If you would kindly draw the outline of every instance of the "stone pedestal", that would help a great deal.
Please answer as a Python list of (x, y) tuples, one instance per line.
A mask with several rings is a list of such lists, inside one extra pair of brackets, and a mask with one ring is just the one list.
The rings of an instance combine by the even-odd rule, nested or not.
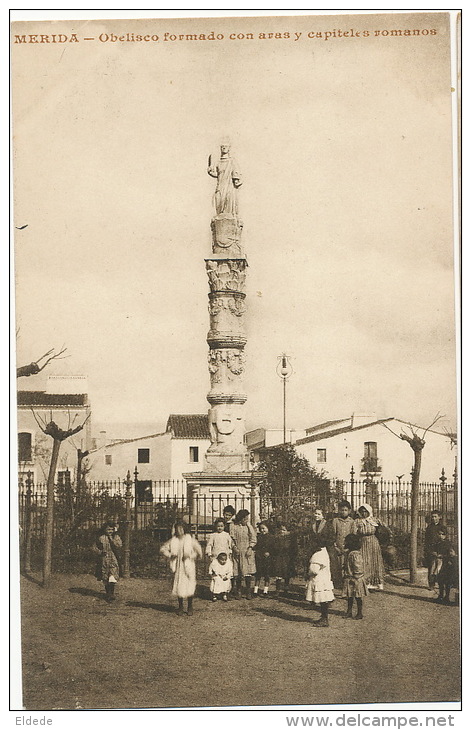
[(216, 518), (221, 517), (225, 506), (230, 504), (237, 512), (241, 509), (246, 509), (250, 512), (252, 524), (256, 524), (259, 518), (259, 509), (258, 488), (253, 486), (251, 482), (252, 473), (248, 471), (206, 471), (183, 474), (187, 484), (187, 503), (190, 509), (192, 523), (199, 525), (206, 524), (212, 524)]

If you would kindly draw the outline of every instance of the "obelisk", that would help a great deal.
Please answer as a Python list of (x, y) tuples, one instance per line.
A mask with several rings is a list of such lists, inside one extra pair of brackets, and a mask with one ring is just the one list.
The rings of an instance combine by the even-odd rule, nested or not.
[(208, 417), (211, 443), (205, 455), (203, 472), (184, 475), (193, 494), (223, 493), (227, 495), (234, 491), (242, 497), (250, 487), (250, 477), (248, 453), (244, 442), (245, 424), (244, 407), (247, 397), (244, 391), (245, 353), (246, 337), (245, 326), (246, 300), (245, 285), (247, 261), (242, 244), (243, 224), (239, 216), (238, 190), (242, 183), (242, 176), (238, 165), (231, 153), (231, 146), (227, 140), (220, 145), (220, 153), (209, 157), (207, 173), (217, 180), (214, 198), (215, 215), (211, 218), (211, 254), (205, 261), (209, 284), (209, 309), (210, 327), (207, 337), (210, 387), (207, 398), (210, 405)]
[(247, 451), (243, 442), (245, 429), (244, 406), (247, 397), (244, 392), (243, 379), (245, 368), (245, 345), (247, 340), (245, 332), (245, 283), (247, 262), (241, 243), (243, 224), (239, 217), (238, 202), (238, 188), (243, 184), (238, 164), (231, 155), (230, 143), (222, 142), (218, 160), (210, 156), (208, 166), (208, 174), (217, 179), (214, 201), (216, 215), (211, 219), (212, 243), (212, 256), (205, 260), (210, 290), (209, 299), (210, 328), (207, 338), (209, 347), (208, 360), (211, 388), (206, 398), (210, 404), (209, 425), (211, 444), (206, 454), (205, 469), (220, 471), (244, 471), (247, 467)]

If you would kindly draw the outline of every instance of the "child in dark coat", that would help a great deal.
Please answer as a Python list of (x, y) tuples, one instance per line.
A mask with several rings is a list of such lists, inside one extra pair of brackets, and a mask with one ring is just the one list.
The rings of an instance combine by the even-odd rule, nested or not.
[(276, 583), (276, 595), (280, 595), (282, 583), (284, 586), (284, 595), (288, 594), (290, 578), (295, 575), (296, 543), (295, 535), (290, 533), (286, 525), (281, 523), (278, 528), (275, 537), (273, 571)]
[(424, 563), (428, 570), (428, 584), (429, 590), (432, 590), (436, 581), (436, 561), (435, 546), (439, 538), (438, 532), (444, 527), (442, 521), (441, 516), (437, 509), (431, 512), (429, 524), (425, 530), (424, 541)]
[(267, 596), (270, 583), (270, 578), (273, 574), (274, 537), (269, 530), (269, 525), (265, 522), (259, 524), (259, 531), (257, 535), (257, 542), (255, 548), (255, 560), (256, 566), (254, 596), (258, 595), (263, 581), (263, 596)]
[(439, 594), (436, 601), (441, 603), (450, 604), (450, 592), (451, 588), (459, 589), (459, 580), (458, 559), (452, 543), (447, 537), (446, 527), (441, 527), (438, 533), (438, 540), (435, 546), (434, 554), (436, 554), (438, 563), (437, 581), (439, 589)]

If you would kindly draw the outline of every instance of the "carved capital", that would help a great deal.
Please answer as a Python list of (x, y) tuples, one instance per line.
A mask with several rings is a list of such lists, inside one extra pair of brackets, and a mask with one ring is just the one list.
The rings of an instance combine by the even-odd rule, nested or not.
[(224, 260), (208, 259), (205, 263), (209, 281), (210, 289), (212, 293), (228, 291), (235, 292), (244, 292), (246, 275), (245, 273), (246, 263), (245, 259)]

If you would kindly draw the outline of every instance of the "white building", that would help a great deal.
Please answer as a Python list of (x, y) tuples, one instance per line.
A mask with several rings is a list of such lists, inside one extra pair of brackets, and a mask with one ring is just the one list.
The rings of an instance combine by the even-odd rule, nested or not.
[(162, 489), (166, 489), (169, 497), (186, 495), (186, 488), (183, 478), (184, 473), (202, 471), (204, 463), (204, 455), (210, 444), (208, 420), (207, 414), (171, 414), (168, 419), (165, 431), (134, 438), (110, 438), (106, 431), (101, 431), (99, 435), (93, 439), (92, 449), (88, 457), (90, 470), (88, 479), (92, 481), (123, 480), (129, 470), (132, 477), (137, 469), (140, 488), (144, 490), (150, 486), (150, 482), (162, 482)]
[(52, 438), (44, 434), (39, 424), (44, 426), (52, 420), (63, 430), (76, 427), (86, 421), (83, 430), (62, 442), (59, 454), (56, 482), (68, 480), (74, 481), (77, 468), (77, 459), (78, 449), (86, 450), (91, 447), (90, 405), (87, 392), (87, 379), (83, 376), (48, 376), (45, 391), (29, 390), (19, 390), (17, 394), (18, 462), (19, 479), (24, 482), (29, 471), (35, 483), (47, 481), (52, 448)]
[[(245, 433), (245, 441), (248, 451), (253, 453), (256, 461), (258, 459), (258, 453), (260, 449), (279, 445), (283, 443), (283, 429), (267, 429), (259, 428)], [(295, 444), (300, 439), (306, 437), (306, 430), (286, 430), (286, 443)]]
[[(405, 481), (409, 481), (415, 455), (408, 443), (398, 438), (401, 433), (412, 435), (412, 429), (422, 436), (426, 427), (421, 427), (393, 417), (378, 420), (375, 415), (354, 415), (348, 418), (331, 421), (314, 426), (306, 430), (306, 436), (296, 441), (295, 447), (298, 453), (306, 457), (312, 465), (325, 472), (329, 478), (349, 481), (352, 466), (357, 480), (365, 479), (369, 475), (377, 480), (381, 478), (388, 482), (397, 482), (399, 477)], [(425, 446), (423, 450), (420, 477), (421, 482), (438, 482), (443, 468), (450, 483), (455, 469), (456, 447), (447, 435), (432, 428), (425, 434)]]
[[(360, 482), (370, 477), (377, 481), (381, 479), (388, 482), (410, 481), (414, 457), (413, 451), (407, 442), (397, 438), (402, 432), (411, 435), (411, 428), (421, 436), (426, 429), (393, 417), (378, 420), (375, 414), (367, 415), (354, 414), (350, 417), (328, 421), (308, 428), (304, 431), (288, 431), (286, 442), (292, 444), (299, 454), (307, 458), (311, 465), (333, 480), (350, 481), (352, 466), (355, 480)], [(451, 442), (450, 437), (435, 428), (427, 431), (422, 457), (420, 481), (438, 483), (443, 469), (450, 484), (452, 482), (456, 464), (456, 446)], [(254, 461), (258, 461), (264, 448), (282, 445), (284, 433), (280, 430), (268, 430), (261, 428), (246, 433), (247, 448), (252, 452)]]

